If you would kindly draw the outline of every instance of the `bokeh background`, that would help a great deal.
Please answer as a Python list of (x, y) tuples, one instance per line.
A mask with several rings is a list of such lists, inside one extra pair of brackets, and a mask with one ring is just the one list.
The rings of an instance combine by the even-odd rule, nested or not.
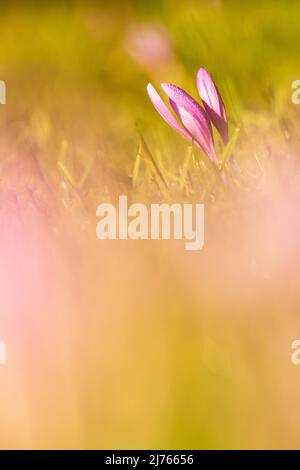
[[(291, 364), (292, 342), (300, 337), (299, 312), (299, 259), (300, 148), (299, 129), (300, 106), (291, 104), (291, 83), (300, 78), (299, 1), (200, 1), (138, 0), (118, 2), (14, 2), (1, 6), (0, 57), (0, 79), (7, 83), (7, 104), (0, 109), (0, 334), (7, 346), (7, 365), (0, 367), (0, 448), (103, 448), (126, 449), (299, 448), (300, 424), (300, 366)], [(230, 133), (238, 135), (233, 152), (238, 168), (234, 173), (228, 164), (224, 181), (199, 152), (189, 161), (189, 144), (165, 125), (147, 97), (146, 83), (173, 82), (197, 98), (195, 78), (199, 66), (208, 68), (223, 95), (230, 121)], [(96, 237), (96, 207), (103, 202), (115, 202), (122, 193), (135, 202), (205, 202), (205, 248), (198, 253), (185, 251), (182, 241), (99, 241)], [(162, 184), (153, 160), (167, 183)]]

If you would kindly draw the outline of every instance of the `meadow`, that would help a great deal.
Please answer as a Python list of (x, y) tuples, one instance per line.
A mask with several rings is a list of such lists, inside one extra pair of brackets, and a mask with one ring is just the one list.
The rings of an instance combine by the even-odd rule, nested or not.
[[(135, 0), (120, 2), (13, 2), (1, 10), (0, 53), (0, 79), (6, 83), (6, 104), (0, 106), (0, 338), (6, 342), (7, 365), (0, 365), (0, 448), (95, 448), (134, 449), (299, 448), (299, 406), (300, 368), (291, 362), (292, 342), (299, 338), (300, 204), (300, 105), (292, 104), (293, 82), (300, 79), (299, 2), (214, 0), (206, 1)], [(116, 204), (120, 195), (127, 195), (129, 203), (203, 203), (205, 207), (205, 243), (200, 252), (185, 252), (181, 241), (147, 240), (98, 240), (96, 236), (96, 207), (103, 202)], [(228, 115), (230, 140), (227, 150), (214, 130), (216, 152), (221, 164), (215, 165), (205, 154), (170, 128), (156, 112), (146, 92), (148, 82), (160, 90), (160, 82), (172, 82), (199, 100), (195, 77), (200, 66), (211, 73), (222, 95)]]

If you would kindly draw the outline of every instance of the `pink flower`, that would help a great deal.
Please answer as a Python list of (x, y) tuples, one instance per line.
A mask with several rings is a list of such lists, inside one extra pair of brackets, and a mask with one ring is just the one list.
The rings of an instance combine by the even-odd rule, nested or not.
[(131, 27), (125, 38), (124, 45), (126, 51), (136, 63), (149, 72), (153, 71), (153, 68), (157, 69), (162, 68), (171, 63), (173, 56), (173, 48), (172, 43), (167, 31), (160, 25), (148, 23), (144, 25), (135, 25)]
[(162, 83), (162, 88), (169, 98), (169, 102), (175, 114), (173, 114), (161, 98), (155, 89), (152, 84), (148, 84), (147, 89), (150, 98), (154, 106), (163, 119), (183, 136), (197, 145), (206, 153), (211, 160), (217, 163), (218, 161), (215, 151), (211, 123), (208, 113), (187, 93), (182, 89), (174, 85), (167, 83)]
[(204, 106), (212, 122), (220, 134), (222, 138), (225, 145), (228, 143), (228, 125), (225, 107), (221, 96), (213, 80), (209, 74), (204, 68), (200, 68), (197, 74), (197, 86), (199, 94), (202, 100)]

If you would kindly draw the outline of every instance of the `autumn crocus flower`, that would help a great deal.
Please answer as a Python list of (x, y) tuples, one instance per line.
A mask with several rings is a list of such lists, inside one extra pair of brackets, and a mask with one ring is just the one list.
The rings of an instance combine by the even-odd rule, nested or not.
[(167, 83), (162, 83), (162, 88), (169, 98), (169, 102), (175, 114), (173, 114), (152, 85), (148, 83), (147, 90), (150, 98), (154, 106), (163, 119), (172, 127), (189, 140), (193, 142), (203, 150), (213, 162), (218, 162), (215, 151), (211, 123), (208, 113), (187, 93), (182, 89), (174, 85)]
[(173, 59), (173, 50), (172, 43), (167, 30), (166, 30), (160, 25), (153, 24), (149, 23), (144, 25), (136, 25), (130, 28), (124, 42), (124, 46), (126, 51), (137, 64), (149, 72), (153, 71), (153, 68), (158, 69), (158, 68), (162, 69), (170, 64)]
[(148, 83), (147, 90), (150, 98), (156, 109), (166, 122), (189, 140), (191, 140), (203, 150), (213, 162), (218, 162), (215, 151), (211, 123), (215, 126), (222, 138), (225, 145), (228, 143), (228, 125), (225, 106), (221, 96), (213, 80), (209, 74), (205, 69), (200, 68), (197, 74), (197, 87), (205, 109), (202, 108), (190, 95), (180, 88), (165, 82), (161, 86), (169, 98), (169, 102), (176, 116), (176, 118), (163, 101), (152, 85)]
[(228, 125), (225, 107), (221, 96), (213, 80), (209, 74), (204, 68), (200, 68), (197, 74), (197, 86), (199, 94), (201, 98), (206, 111), (208, 114), (212, 122), (220, 134), (222, 138), (225, 145), (228, 143)]

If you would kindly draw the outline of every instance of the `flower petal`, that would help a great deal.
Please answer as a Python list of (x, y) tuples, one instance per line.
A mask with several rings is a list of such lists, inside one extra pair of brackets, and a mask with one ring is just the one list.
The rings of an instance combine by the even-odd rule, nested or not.
[(215, 153), (212, 130), (208, 115), (204, 109), (189, 95), (183, 90), (177, 86), (166, 83), (162, 84), (162, 89), (166, 92), (170, 99), (170, 103), (175, 112), (179, 117), (185, 127), (190, 133), (194, 139), (213, 161), (217, 162), (217, 158)]
[(176, 119), (167, 106), (161, 98), (150, 82), (147, 86), (147, 90), (149, 97), (157, 111), (164, 120), (172, 127), (180, 133), (185, 137), (190, 140), (191, 138), (190, 134), (180, 125)]
[(213, 80), (209, 74), (204, 68), (200, 68), (197, 74), (197, 86), (199, 94), (202, 100), (204, 106), (211, 120), (219, 132), (222, 137), (225, 144), (228, 142), (228, 126), (226, 112), (224, 103), (220, 94)]

